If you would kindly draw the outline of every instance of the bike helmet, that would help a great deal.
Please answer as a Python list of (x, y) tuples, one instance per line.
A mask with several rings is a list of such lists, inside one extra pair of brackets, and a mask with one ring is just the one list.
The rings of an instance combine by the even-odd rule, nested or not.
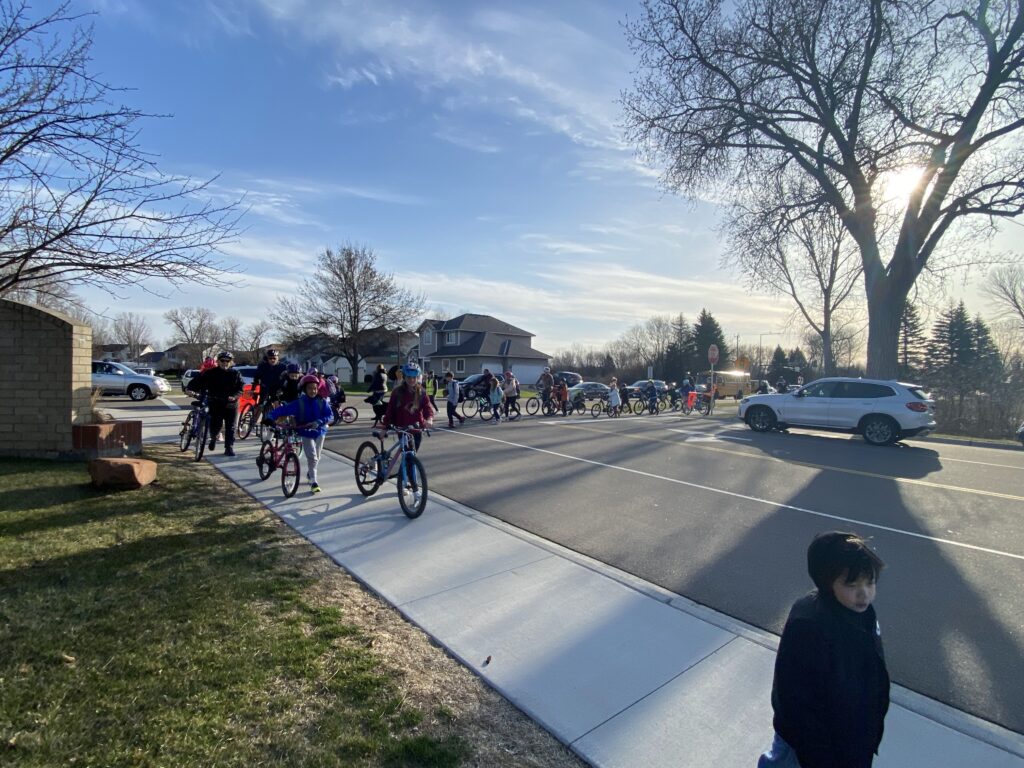
[(280, 355), (276, 349), (268, 349), (265, 353), (266, 358), (274, 357), (278, 357)]
[(505, 375), (506, 378), (514, 376), (512, 375), (514, 374), (510, 371), (506, 371), (504, 375)]
[(297, 373), (301, 372), (300, 366), (296, 363), (290, 363), (287, 367), (287, 374)]
[(318, 370), (315, 366), (311, 366), (306, 372), (306, 375), (311, 375), (315, 376), (319, 374)]
[(550, 372), (550, 368), (548, 367), (544, 367), (544, 372)]
[(232, 353), (228, 351), (221, 351), (217, 356), (218, 361), (228, 360), (229, 361), (233, 361), (234, 357)]
[(336, 384), (340, 381), (339, 380), (337, 376), (332, 374), (333, 375), (328, 376), (327, 378), (331, 383)]
[(417, 364), (409, 363), (403, 365), (401, 369), (403, 376), (410, 378), (417, 378), (420, 374), (420, 369)]
[(319, 386), (320, 381), (316, 376), (311, 374), (307, 374), (300, 379), (299, 384), (299, 388), (302, 389), (308, 384), (311, 383), (315, 384)]
[(684, 379), (682, 383), (683, 386), (689, 385), (690, 383), (689, 379)]

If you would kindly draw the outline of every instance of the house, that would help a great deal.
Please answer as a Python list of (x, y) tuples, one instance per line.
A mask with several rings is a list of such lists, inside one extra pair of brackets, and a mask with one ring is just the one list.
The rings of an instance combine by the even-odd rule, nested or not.
[[(131, 350), (131, 345), (112, 343), (112, 344), (93, 345), (93, 355), (94, 359), (110, 362), (125, 362), (132, 361)], [(146, 345), (140, 350), (140, 359), (132, 362), (141, 362), (141, 356), (153, 351), (152, 346)]]
[(204, 357), (216, 355), (220, 350), (220, 346), (201, 343), (178, 343), (164, 350), (159, 370), (170, 370), (175, 369), (184, 370), (190, 368), (198, 368)]
[[(360, 348), (361, 356), (358, 365), (358, 380), (364, 380), (379, 362), (388, 367), (409, 358), (410, 352), (415, 346), (418, 336), (414, 333), (403, 330), (380, 327), (364, 331)], [(304, 369), (313, 366), (322, 372), (336, 375), (343, 381), (352, 381), (351, 366), (348, 360), (340, 354), (340, 346), (335, 338), (325, 334), (312, 334), (288, 346), (282, 353), (288, 360), (298, 362)]]
[(494, 372), (511, 370), (521, 382), (530, 383), (536, 381), (549, 359), (548, 355), (532, 348), (532, 334), (489, 315), (465, 314), (448, 320), (425, 319), (417, 330), (419, 338), (418, 353), (422, 369), (442, 375), (450, 369), (459, 380), (486, 368)]

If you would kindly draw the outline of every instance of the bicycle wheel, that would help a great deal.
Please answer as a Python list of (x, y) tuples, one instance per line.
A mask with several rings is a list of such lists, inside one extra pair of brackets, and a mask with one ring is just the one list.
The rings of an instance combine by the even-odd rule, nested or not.
[(464, 418), (470, 419), (477, 415), (479, 407), (479, 401), (475, 398), (467, 398), (462, 402), (461, 411)]
[(507, 419), (510, 421), (515, 421), (519, 419), (521, 415), (520, 407), (517, 401), (513, 401), (509, 406)]
[(355, 407), (349, 406), (341, 408), (340, 414), (340, 418), (343, 423), (348, 424), (354, 423), (358, 418), (358, 411)]
[(667, 410), (668, 406), (668, 402), (662, 398), (657, 401), (657, 409), (659, 413), (663, 413)]
[(553, 401), (549, 400), (543, 404), (543, 414), (546, 416), (552, 416), (556, 413), (556, 409), (555, 405)]
[(360, 445), (356, 452), (354, 466), (356, 483), (361, 494), (367, 497), (373, 495), (379, 488), (383, 481), (378, 468), (378, 448), (374, 443), (367, 441)]
[(428, 489), (426, 476), (422, 465), (416, 456), (407, 454), (403, 460), (404, 469), (399, 473), (398, 492), (400, 506), (407, 517), (414, 520), (421, 515), (426, 505)]
[(483, 401), (479, 403), (477, 414), (481, 420), (487, 421), (492, 418), (492, 407), (490, 402), (486, 401)]
[(275, 451), (272, 443), (268, 440), (263, 442), (261, 448), (260, 452), (256, 460), (258, 473), (261, 480), (266, 480), (275, 469)]
[(541, 405), (541, 400), (537, 397), (531, 397), (527, 399), (525, 407), (527, 414), (532, 415), (536, 415), (540, 411)]
[(285, 457), (282, 467), (282, 475), (281, 480), (282, 490), (286, 499), (294, 496), (298, 488), (300, 480), (300, 467), (299, 460), (295, 453), (290, 452)]
[(181, 452), (187, 451), (193, 439), (193, 431), (195, 412), (193, 411), (188, 414), (179, 434), (179, 447)]
[(645, 408), (645, 403), (641, 400), (637, 400), (633, 402), (631, 410), (636, 415), (640, 415), (644, 412)]
[(236, 435), (238, 439), (243, 440), (247, 438), (251, 433), (253, 428), (255, 411), (252, 406), (246, 406), (239, 415), (236, 426)]
[(581, 400), (577, 401), (573, 404), (573, 409), (577, 415), (584, 415), (587, 410), (585, 402)]
[(193, 445), (194, 455), (194, 461), (198, 462), (202, 460), (208, 438), (209, 426), (209, 420), (208, 416), (204, 415), (199, 417), (199, 422), (196, 427), (196, 432)]
[(596, 403), (591, 407), (590, 411), (592, 418), (597, 418), (604, 413), (604, 408), (602, 403)]

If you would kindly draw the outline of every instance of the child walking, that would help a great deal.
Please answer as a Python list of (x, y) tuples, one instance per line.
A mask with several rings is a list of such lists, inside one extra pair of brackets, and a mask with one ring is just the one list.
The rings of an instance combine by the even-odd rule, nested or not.
[(455, 428), (454, 420), (458, 419), (460, 426), (464, 423), (465, 419), (457, 412), (457, 408), (459, 401), (459, 393), (460, 387), (459, 382), (455, 381), (453, 373), (450, 370), (445, 373), (446, 389), (446, 403), (449, 428)]
[(303, 450), (307, 463), (307, 476), (312, 494), (320, 492), (317, 476), (317, 469), (327, 431), (328, 424), (332, 421), (333, 415), (327, 400), (319, 395), (321, 383), (316, 375), (308, 374), (298, 383), (301, 393), (297, 399), (272, 410), (269, 415), (274, 420), (290, 416), (295, 419), (298, 434), (302, 438)]
[(854, 533), (830, 532), (817, 535), (807, 550), (807, 570), (818, 589), (794, 603), (784, 629), (777, 654), (771, 699), (774, 712), (774, 742), (758, 761), (758, 768), (870, 768), (880, 743), (889, 702), (889, 680), (882, 647), (880, 627), (872, 603), (875, 597), (877, 578), (885, 563)]
[(488, 395), (488, 399), (491, 406), (492, 420), (495, 423), (501, 422), (502, 416), (503, 393), (501, 385), (496, 377), (490, 380), (490, 387)]

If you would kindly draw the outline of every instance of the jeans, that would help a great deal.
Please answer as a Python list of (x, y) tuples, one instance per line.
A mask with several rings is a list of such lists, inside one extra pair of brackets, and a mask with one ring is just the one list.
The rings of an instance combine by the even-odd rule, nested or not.
[(317, 469), (326, 435), (323, 434), (315, 438), (302, 436), (303, 452), (306, 458), (307, 466), (307, 477), (312, 484), (317, 484)]
[(456, 418), (461, 424), (465, 419), (457, 413), (457, 405), (448, 400), (446, 403), (448, 422), (449, 420), (449, 427), (453, 427)]
[(757, 764), (757, 768), (800, 768), (796, 753), (776, 732), (772, 744), (769, 750), (760, 756)]
[(224, 441), (225, 449), (232, 448), (235, 438), (235, 431), (237, 416), (237, 405), (233, 402), (229, 404), (210, 402), (210, 426), (209, 439), (215, 442), (223, 426), (224, 432)]

